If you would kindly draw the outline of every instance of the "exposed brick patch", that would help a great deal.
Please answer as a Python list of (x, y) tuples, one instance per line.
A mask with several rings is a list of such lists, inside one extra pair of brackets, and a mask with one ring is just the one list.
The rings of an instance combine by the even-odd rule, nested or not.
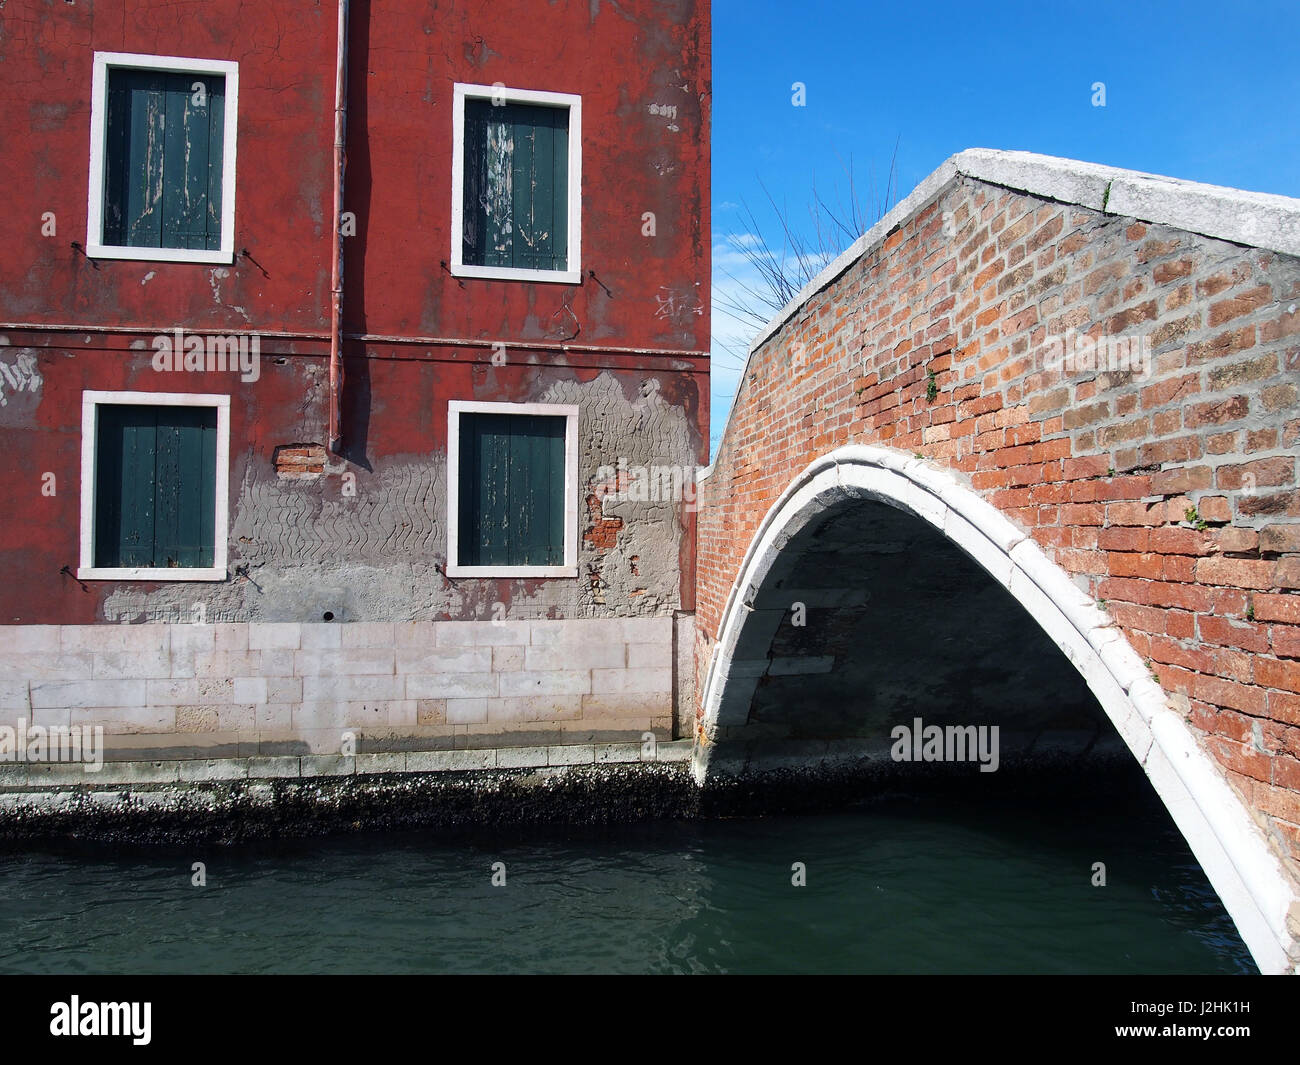
[(273, 463), (277, 475), (282, 478), (298, 478), (318, 476), (324, 473), (326, 457), (324, 445), (309, 443), (299, 443), (277, 446), (273, 452)]

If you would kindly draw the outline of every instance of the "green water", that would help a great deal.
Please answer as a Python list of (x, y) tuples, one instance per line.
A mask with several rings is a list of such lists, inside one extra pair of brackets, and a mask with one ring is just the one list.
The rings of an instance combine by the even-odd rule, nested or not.
[[(1085, 800), (986, 803), (934, 799), (883, 802), (836, 814), (588, 829), (561, 828), (443, 838), (417, 834), (333, 837), (292, 843), (123, 850), (70, 844), (0, 854), (0, 971), (29, 973), (554, 972), (1187, 973), (1256, 971), (1229, 918), (1161, 808), (1129, 799), (1102, 809)], [(1092, 863), (1106, 862), (1107, 886), (1092, 887)], [(206, 864), (207, 886), (191, 885), (195, 861)], [(806, 887), (791, 885), (795, 861), (806, 865)], [(505, 887), (491, 885), (495, 862), (505, 862)]]

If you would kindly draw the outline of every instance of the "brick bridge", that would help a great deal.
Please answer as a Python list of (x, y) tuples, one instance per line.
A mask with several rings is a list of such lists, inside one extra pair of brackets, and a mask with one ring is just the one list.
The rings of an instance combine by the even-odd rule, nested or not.
[(696, 779), (869, 759), (888, 764), (891, 726), (913, 722), (1000, 724), (1003, 762), (1135, 757), (1187, 840), (1264, 972), (1295, 971), (1300, 952), (1300, 524), (1295, 460), (1300, 436), (1300, 202), (1027, 154), (972, 150), (951, 158), (799, 295), (754, 342), (714, 465), (700, 476)]

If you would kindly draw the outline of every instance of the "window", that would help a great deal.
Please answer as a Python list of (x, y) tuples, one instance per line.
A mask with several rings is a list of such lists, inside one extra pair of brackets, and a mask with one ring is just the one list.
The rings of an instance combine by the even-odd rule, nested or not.
[(457, 84), (454, 92), (453, 135), (452, 273), (457, 276), (577, 283), (580, 279), (580, 97), (576, 95)]
[(226, 578), (229, 428), (229, 396), (87, 391), (83, 392), (80, 579), (221, 580)]
[(96, 52), (94, 61), (87, 250), (94, 257), (171, 261), (228, 263), (233, 261), (234, 176), (237, 103), (237, 64), (233, 62)]
[(576, 459), (578, 407), (546, 404), (478, 403), (453, 401), (449, 404), (448, 489), (448, 576), (577, 576), (576, 537), (577, 522)]

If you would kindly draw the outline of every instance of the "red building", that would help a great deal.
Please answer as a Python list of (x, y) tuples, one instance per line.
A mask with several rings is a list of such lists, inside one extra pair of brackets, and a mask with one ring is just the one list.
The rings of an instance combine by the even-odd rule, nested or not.
[(708, 459), (710, 10), (702, 0), (347, 4), (215, 1), (181, 8), (151, 0), (96, 0), (78, 5), (18, 3), (0, 15), (6, 103), (0, 169), (13, 200), (0, 218), (0, 439), (5, 445), (2, 612), (10, 658), (0, 661), (0, 717), (104, 725), (117, 749), (197, 753), (337, 749), (340, 729), (434, 746), (671, 732), (677, 701), (676, 633), (693, 611), (693, 469)]

